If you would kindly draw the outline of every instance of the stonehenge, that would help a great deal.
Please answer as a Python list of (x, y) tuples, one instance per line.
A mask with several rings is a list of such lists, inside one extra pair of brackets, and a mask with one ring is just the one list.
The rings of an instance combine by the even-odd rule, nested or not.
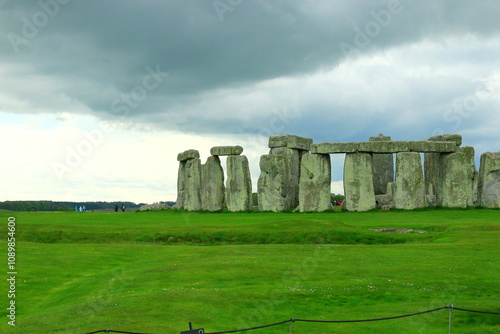
[[(343, 179), (345, 200), (342, 207), (349, 211), (366, 211), (376, 208), (387, 210), (392, 208), (408, 210), (436, 206), (459, 208), (478, 206), (500, 209), (500, 152), (481, 154), (479, 172), (476, 168), (474, 158), (475, 152), (473, 147), (462, 147), (462, 136), (458, 134), (443, 134), (419, 141), (392, 141), (391, 137), (380, 134), (364, 142), (329, 142), (314, 144), (312, 139), (293, 135), (271, 135), (268, 142), (269, 152), (259, 158), (260, 175), (257, 181), (257, 192), (258, 210), (278, 212), (290, 211), (319, 212), (332, 209), (330, 198), (332, 165), (330, 154), (344, 154)], [(205, 164), (201, 164), (199, 151), (192, 149), (179, 153), (177, 157), (179, 164), (177, 184), (177, 200), (174, 208), (192, 211), (221, 211), (225, 209), (232, 212), (252, 210), (252, 184), (249, 163), (242, 146), (216, 146), (211, 148)], [(226, 181), (220, 157), (226, 156)]]

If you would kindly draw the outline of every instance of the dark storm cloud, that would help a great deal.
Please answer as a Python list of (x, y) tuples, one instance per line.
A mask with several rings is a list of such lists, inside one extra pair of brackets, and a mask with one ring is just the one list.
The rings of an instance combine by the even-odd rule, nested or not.
[[(252, 94), (267, 90), (260, 83), (292, 77), (307, 79), (308, 74), (331, 70), (345, 61), (426, 40), (439, 41), (446, 38), (472, 35), (484, 39), (498, 36), (500, 26), (497, 15), (500, 11), (500, 1), (370, 1), (286, 1), (202, 1), (196, 0), (162, 1), (102, 1), (60, 0), (18, 1), (10, 0), (0, 7), (0, 28), (4, 38), (0, 44), (3, 78), (0, 84), (5, 100), (15, 101), (0, 108), (1, 112), (69, 112), (91, 114), (105, 119), (124, 117), (134, 122), (152, 124), (161, 128), (195, 132), (255, 133), (270, 128), (278, 109), (297, 96), (281, 97), (277, 82), (265, 97), (254, 98)], [(408, 79), (400, 84), (416, 87), (398, 88), (399, 96), (392, 96), (379, 85), (391, 86), (390, 82), (377, 82), (376, 77), (388, 75), (382, 73), (357, 88), (356, 83), (344, 87), (362, 91), (343, 102), (342, 85), (335, 85), (337, 101), (297, 102), (301, 111), (300, 116), (286, 123), (286, 131), (327, 138), (331, 127), (341, 122), (353, 124), (352, 115), (357, 115), (357, 125), (339, 129), (341, 138), (357, 138), (381, 124), (416, 129), (403, 122), (403, 117), (429, 128), (429, 121), (442, 119), (443, 108), (458, 95), (473, 92), (473, 88), (464, 89), (461, 83), (446, 75), (431, 84)], [(481, 47), (464, 54), (449, 54), (451, 62), (496, 62), (495, 55), (485, 55)], [(432, 53), (420, 59), (409, 53), (409, 62), (427, 62)], [(288, 93), (292, 95), (301, 93), (301, 87), (294, 86)], [(370, 95), (369, 85), (376, 82), (374, 90), (382, 94)], [(423, 119), (417, 115), (423, 112), (427, 115)], [(369, 109), (377, 105), (384, 110)], [(360, 105), (359, 99), (370, 99)], [(380, 102), (380, 95), (387, 99)]]

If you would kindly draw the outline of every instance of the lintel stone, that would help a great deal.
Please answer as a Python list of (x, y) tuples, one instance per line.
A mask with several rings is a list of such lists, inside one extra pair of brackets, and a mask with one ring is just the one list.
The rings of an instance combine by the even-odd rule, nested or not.
[(195, 159), (200, 157), (199, 151), (198, 150), (190, 149), (178, 154), (177, 159), (177, 161), (186, 161), (191, 159)]
[(235, 155), (239, 155), (243, 152), (243, 148), (241, 146), (237, 145), (238, 146), (220, 146), (212, 147), (210, 151), (211, 155), (216, 156), (224, 156)]
[(323, 154), (346, 153), (366, 152), (371, 153), (388, 153), (411, 152), (420, 152), (427, 153), (431, 152), (446, 153), (452, 153), (456, 151), (456, 146), (454, 142), (413, 141), (373, 141), (367, 142), (329, 143), (311, 144), (311, 153)]
[(269, 148), (284, 147), (295, 149), (304, 150), (308, 151), (313, 141), (312, 139), (298, 136), (294, 135), (273, 135), (269, 137)]
[(311, 153), (320, 154), (325, 154), (346, 153), (354, 153), (358, 152), (358, 143), (354, 142), (333, 143), (325, 142), (327, 143), (313, 144), (310, 146)]
[(428, 138), (427, 141), (449, 142), (453, 142), (457, 145), (455, 146), (460, 146), (462, 143), (462, 136), (459, 134), (441, 134), (443, 135), (438, 135)]

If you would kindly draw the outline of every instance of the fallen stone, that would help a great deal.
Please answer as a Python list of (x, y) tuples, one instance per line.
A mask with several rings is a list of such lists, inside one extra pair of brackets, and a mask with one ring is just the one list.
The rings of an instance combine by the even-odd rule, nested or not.
[(437, 205), (437, 197), (438, 196), (434, 195), (427, 194), (426, 196), (425, 194), (426, 204), (429, 207), (436, 207)]
[(412, 229), (405, 229), (387, 228), (384, 228), (380, 229), (369, 229), (376, 232), (384, 232), (403, 233), (409, 233), (413, 232), (416, 233), (428, 233), (428, 232), (424, 230)]
[(199, 151), (198, 150), (190, 149), (178, 154), (177, 159), (177, 161), (186, 161), (191, 159), (195, 159), (200, 157)]
[(286, 158), (280, 155), (262, 155), (260, 161), (260, 167), (261, 173), (258, 182), (258, 196), (259, 210), (264, 211), (270, 211), (279, 212), (288, 210), (291, 208), (288, 196), (290, 196), (290, 176), (289, 165)]
[(321, 212), (331, 209), (331, 203), (330, 199), (331, 193), (331, 164), (329, 155), (305, 153), (302, 158), (300, 172), (299, 199), (299, 212)]
[(164, 210), (173, 209), (167, 204), (146, 204), (148, 205), (144, 205), (139, 208), (139, 211), (149, 211)]
[(348, 211), (365, 211), (373, 209), (376, 207), (375, 195), (373, 185), (373, 159), (371, 154), (367, 153), (348, 153), (345, 158), (344, 167), (344, 177), (345, 207)]
[(294, 135), (272, 135), (269, 139), (269, 148), (281, 147), (285, 147), (295, 149), (304, 150), (308, 151), (313, 141), (312, 139), (298, 136)]
[(425, 186), (423, 178), (422, 168), (420, 154), (416, 152), (401, 152), (396, 155), (396, 184), (394, 198), (394, 208), (401, 209), (413, 209), (425, 207)]
[(205, 164), (201, 168), (201, 195), (202, 209), (209, 211), (221, 211), (224, 207), (225, 196), (224, 177), (224, 172), (220, 160), (218, 156), (209, 156)]
[(235, 155), (227, 156), (227, 170), (226, 193), (226, 203), (228, 210), (232, 212), (243, 211), (247, 211), (251, 209), (252, 199), (252, 188), (248, 160), (246, 156), (242, 155), (237, 156)]
[(481, 206), (492, 208), (500, 208), (500, 152), (490, 153), (492, 152), (486, 152), (481, 155), (480, 162), (480, 166), (478, 184), (478, 201)]
[(214, 156), (224, 156), (235, 155), (239, 155), (243, 152), (243, 148), (242, 147), (238, 145), (239, 146), (220, 146), (212, 147), (210, 151), (211, 155)]
[(379, 195), (375, 195), (375, 200), (377, 209), (378, 208), (382, 208), (385, 206), (390, 206), (392, 207), (393, 198), (392, 195), (386, 194), (383, 194)]

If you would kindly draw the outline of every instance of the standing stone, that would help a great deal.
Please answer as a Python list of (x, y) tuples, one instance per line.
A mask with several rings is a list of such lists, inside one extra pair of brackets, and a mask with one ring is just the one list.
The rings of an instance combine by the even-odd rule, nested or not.
[(290, 176), (289, 165), (286, 157), (279, 155), (262, 155), (260, 161), (260, 165), (261, 173), (258, 182), (258, 194), (259, 210), (264, 211), (271, 211), (278, 212), (285, 211), (290, 209), (290, 203), (289, 199), (290, 193)]
[(184, 205), (184, 209), (191, 211), (197, 211), (202, 209), (200, 193), (201, 187), (201, 160), (198, 158), (186, 160), (185, 167), (185, 178)]
[(289, 177), (283, 181), (287, 183), (286, 187), (288, 192), (287, 196), (288, 202), (287, 207), (294, 209), (298, 206), (299, 198), (299, 189), (300, 167), (300, 162), (303, 155), (306, 151), (296, 149), (281, 147), (277, 148), (271, 148), (270, 153), (272, 155), (279, 155), (284, 157), (287, 168), (289, 173)]
[(242, 155), (229, 155), (226, 162), (227, 166), (226, 199), (226, 203), (229, 211), (246, 211), (251, 210), (252, 198), (252, 188), (248, 160), (246, 156)]
[(440, 194), (440, 189), (439, 189), (441, 177), (441, 169), (440, 165), (441, 153), (424, 153), (424, 172), (425, 186), (426, 194), (438, 197), (438, 194)]
[(471, 191), (472, 193), (470, 201), (468, 202), (468, 206), (474, 206), (478, 205), (478, 172), (476, 168), (475, 161), (475, 148), (468, 146), (462, 148), (462, 150), (466, 156), (468, 168), (468, 177), (471, 181), (472, 190)]
[[(394, 167), (393, 154), (373, 154), (373, 177), (374, 189), (375, 195), (380, 195), (385, 194), (386, 189), (389, 182), (394, 182)], [(383, 134), (379, 134), (379, 136), (375, 137), (370, 137), (369, 140), (370, 142), (391, 141), (391, 136), (384, 136)]]
[[(426, 195), (433, 195), (428, 198), (434, 198), (430, 206), (433, 206), (434, 202), (438, 205), (442, 205), (443, 201), (442, 190), (441, 188), (443, 175), (442, 165), (442, 153), (425, 153), (424, 158), (424, 178)], [(458, 134), (443, 134), (428, 138), (426, 141), (449, 142), (453, 142), (457, 151), (461, 151), (459, 147), (462, 143), (462, 136)]]
[(178, 172), (177, 187), (177, 199), (174, 208), (179, 210), (184, 208), (184, 202), (185, 190), (186, 168), (185, 170), (186, 161), (180, 161), (179, 164)]
[(479, 176), (478, 183), (478, 201), (481, 206), (492, 208), (500, 208), (500, 152), (490, 153), (492, 152), (487, 152), (481, 155)]
[(416, 152), (402, 152), (396, 154), (396, 184), (394, 198), (394, 207), (400, 209), (412, 209), (425, 207), (425, 186), (423, 178), (422, 167), (420, 153)]
[(441, 194), (440, 205), (446, 207), (461, 208), (465, 208), (468, 206), (472, 206), (473, 202), (472, 189), (473, 191), (473, 182), (470, 167), (470, 161), (468, 156), (462, 152), (443, 154), (441, 158), (442, 177), (441, 182)]
[(319, 154), (305, 153), (302, 158), (300, 172), (299, 197), (299, 205), (298, 207), (300, 212), (319, 212), (331, 209), (331, 203), (330, 199), (331, 193), (331, 164), (329, 155)]
[(201, 168), (202, 175), (201, 176), (202, 181), (201, 184), (201, 195), (202, 209), (210, 211), (221, 211), (224, 206), (225, 193), (224, 180), (224, 174), (219, 157), (217, 156), (209, 156), (205, 164)]
[(376, 202), (374, 190), (373, 173), (373, 156), (369, 153), (347, 153), (345, 158), (344, 167), (344, 181), (345, 203), (345, 208), (349, 211), (365, 211), (370, 210), (376, 207)]

